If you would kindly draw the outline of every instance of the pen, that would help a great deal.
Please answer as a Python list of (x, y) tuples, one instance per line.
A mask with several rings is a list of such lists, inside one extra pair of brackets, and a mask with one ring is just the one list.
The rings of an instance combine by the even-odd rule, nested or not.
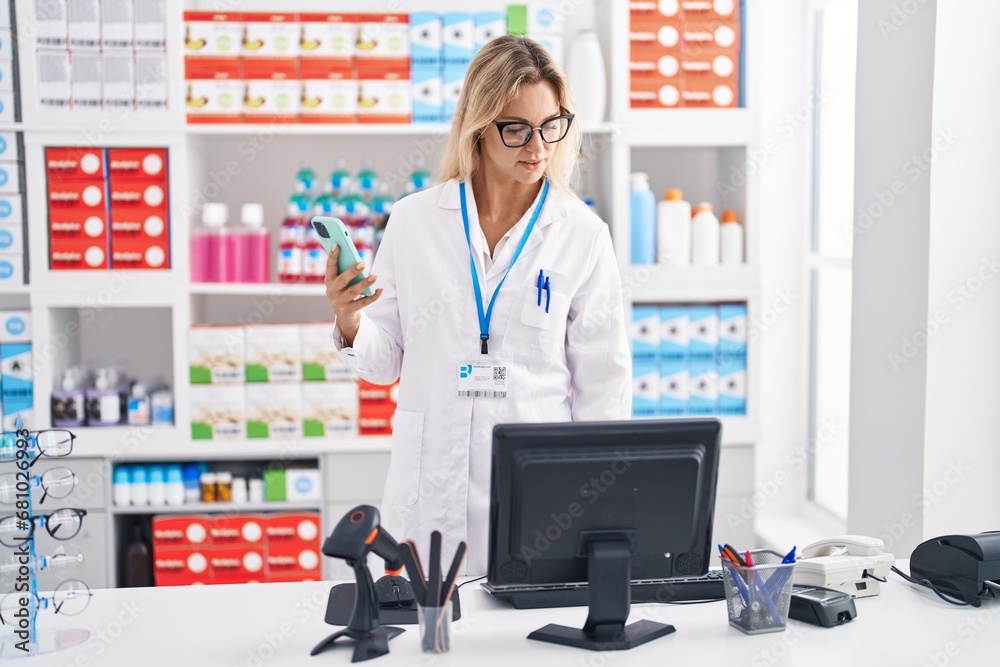
[(539, 274), (537, 280), (537, 306), (540, 307), (541, 305), (541, 299), (543, 287), (543, 283), (544, 277), (543, 270), (539, 270)]
[(788, 564), (796, 562), (796, 549), (797, 547), (793, 545), (790, 551), (782, 560), (782, 564)]
[(544, 289), (546, 293), (546, 302), (545, 311), (548, 315), (549, 310), (551, 294), (550, 283), (550, 279), (547, 275), (544, 282)]
[(724, 548), (719, 544), (720, 553), (722, 560), (722, 564), (728, 569), (732, 579), (736, 586), (738, 593), (743, 601), (745, 607), (749, 607), (750, 601), (750, 593), (742, 579), (741, 568), (739, 564), (733, 559), (733, 554), (730, 547)]
[(781, 617), (776, 607), (772, 598), (771, 590), (761, 574), (754, 568), (751, 550), (747, 550), (745, 554), (745, 563), (756, 586), (754, 586), (763, 598), (775, 624), (780, 626), (781, 622)]

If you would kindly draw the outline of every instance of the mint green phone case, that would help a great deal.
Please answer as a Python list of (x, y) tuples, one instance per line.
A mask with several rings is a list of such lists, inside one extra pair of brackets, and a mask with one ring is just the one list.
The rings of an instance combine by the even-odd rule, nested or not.
[[(343, 273), (361, 261), (360, 257), (346, 226), (339, 218), (322, 216), (315, 216), (310, 222), (316, 231), (322, 245), (327, 252), (331, 252), (334, 246), (338, 246), (340, 250), (338, 258), (338, 274)], [(355, 285), (368, 277), (367, 271), (363, 271), (351, 281), (349, 285)], [(365, 296), (373, 296), (374, 290), (369, 286), (361, 294)]]

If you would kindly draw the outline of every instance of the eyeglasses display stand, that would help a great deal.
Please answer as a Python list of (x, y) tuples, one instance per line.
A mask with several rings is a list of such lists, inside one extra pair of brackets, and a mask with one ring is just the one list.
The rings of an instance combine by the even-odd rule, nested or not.
[[(39, 436), (51, 432), (31, 433), (25, 429), (19, 415), (16, 420), (16, 433), (4, 433), (3, 461), (16, 463), (14, 513), (11, 519), (13, 530), (0, 539), (20, 542), (15, 549), (23, 566), (19, 571), (15, 586), (3, 599), (0, 609), (0, 620), (14, 631), (0, 638), (0, 661), (45, 655), (83, 644), (91, 635), (89, 630), (77, 628), (37, 628), (38, 611), (51, 607), (56, 614), (75, 615), (87, 607), (91, 594), (89, 588), (81, 581), (74, 579), (64, 581), (50, 594), (40, 597), (38, 590), (38, 565), (40, 558), (36, 553), (34, 535), (36, 521), (47, 527), (49, 534), (58, 539), (70, 539), (77, 533), (70, 528), (62, 532), (67, 536), (57, 535), (62, 525), (45, 524), (54, 514), (36, 517), (33, 504), (32, 482), (37, 481), (30, 472), (31, 467), (40, 456), (65, 456), (71, 451), (73, 436), (67, 431), (69, 442), (64, 453), (46, 453)], [(13, 450), (8, 447), (10, 436), (16, 437), (16, 444)]]

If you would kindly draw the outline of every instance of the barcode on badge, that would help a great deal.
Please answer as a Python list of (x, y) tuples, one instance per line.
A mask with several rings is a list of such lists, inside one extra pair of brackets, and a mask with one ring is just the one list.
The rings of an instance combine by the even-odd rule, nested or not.
[(462, 397), (485, 398), (507, 398), (507, 391), (461, 391), (457, 394)]

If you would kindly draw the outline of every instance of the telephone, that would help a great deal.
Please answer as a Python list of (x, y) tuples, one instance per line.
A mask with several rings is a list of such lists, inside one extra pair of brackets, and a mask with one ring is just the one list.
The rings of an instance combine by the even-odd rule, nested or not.
[(894, 563), (894, 556), (884, 553), (884, 542), (877, 538), (855, 535), (845, 535), (818, 541), (809, 545), (802, 550), (796, 565), (793, 577), (794, 584), (831, 588), (856, 597), (866, 597), (878, 595), (880, 591), (879, 581), (884, 581)]

